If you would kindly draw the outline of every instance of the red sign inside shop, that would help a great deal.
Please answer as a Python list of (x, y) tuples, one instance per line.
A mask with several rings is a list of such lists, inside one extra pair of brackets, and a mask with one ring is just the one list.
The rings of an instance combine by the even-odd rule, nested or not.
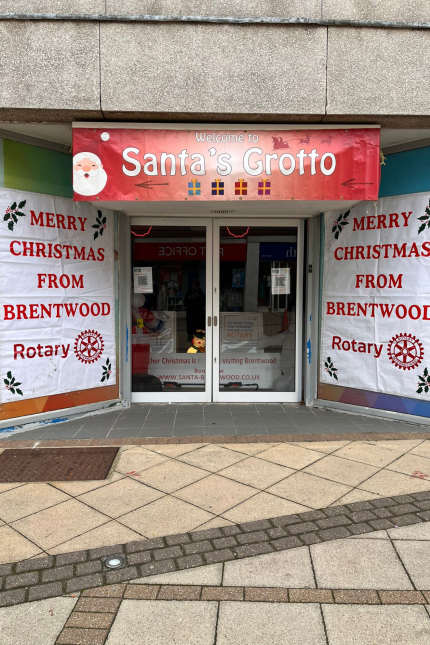
[(380, 175), (380, 132), (378, 127), (320, 128), (292, 127), (276, 130), (216, 130), (205, 128), (183, 130), (161, 129), (146, 129), (136, 125), (116, 127), (112, 124), (102, 124), (98, 127), (85, 128), (76, 124), (73, 129), (73, 184), (75, 201), (182, 201), (313, 200), (377, 200)]
[[(135, 242), (134, 247), (134, 260), (165, 260), (169, 261), (174, 260), (202, 260), (206, 259), (206, 243), (183, 243), (179, 242), (169, 243), (144, 243)], [(247, 253), (247, 245), (243, 243), (234, 243), (232, 244), (221, 244), (220, 249), (220, 261), (246, 261)]]

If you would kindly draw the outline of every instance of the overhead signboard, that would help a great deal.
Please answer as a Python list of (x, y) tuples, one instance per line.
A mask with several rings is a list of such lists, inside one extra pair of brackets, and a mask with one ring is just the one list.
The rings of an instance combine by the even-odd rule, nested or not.
[[(135, 243), (134, 248), (134, 260), (149, 260), (147, 261), (160, 260), (168, 261), (175, 260), (206, 260), (206, 243), (192, 243), (178, 241), (180, 242), (147, 242)], [(246, 261), (247, 253), (247, 244), (220, 244), (220, 261)]]
[(328, 200), (376, 200), (378, 195), (380, 171), (379, 153), (380, 133), (378, 127), (262, 130), (222, 130), (196, 129), (188, 130), (158, 129), (144, 129), (140, 126), (120, 126), (101, 124), (97, 127), (82, 127), (78, 123), (73, 129), (73, 184), (75, 201), (165, 201)]

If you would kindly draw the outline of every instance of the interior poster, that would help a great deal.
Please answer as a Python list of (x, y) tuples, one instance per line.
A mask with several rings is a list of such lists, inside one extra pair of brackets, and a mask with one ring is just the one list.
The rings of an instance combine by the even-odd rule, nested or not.
[(321, 382), (426, 400), (430, 399), (430, 288), (428, 279), (430, 268), (430, 196), (427, 192), (381, 199), (374, 203), (363, 203), (350, 210), (325, 214), (325, 247), (322, 309)]
[(95, 209), (88, 204), (74, 204), (72, 200), (0, 188), (0, 402), (2, 403), (116, 384), (115, 345), (115, 294), (114, 283), (113, 214), (109, 211)]

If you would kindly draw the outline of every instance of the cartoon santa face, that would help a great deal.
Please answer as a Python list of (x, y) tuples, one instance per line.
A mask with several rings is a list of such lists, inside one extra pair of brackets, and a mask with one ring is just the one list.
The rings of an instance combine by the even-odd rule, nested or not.
[(83, 152), (75, 155), (73, 159), (73, 188), (76, 193), (83, 196), (91, 196), (96, 195), (103, 190), (107, 182), (107, 176), (100, 159), (97, 155), (87, 152)]

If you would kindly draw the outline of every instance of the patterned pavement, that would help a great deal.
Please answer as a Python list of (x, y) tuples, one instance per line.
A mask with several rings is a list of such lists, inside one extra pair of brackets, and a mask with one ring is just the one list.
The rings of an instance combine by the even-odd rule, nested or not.
[[(137, 645), (215, 645), (318, 644), (333, 645), (385, 645), (389, 642), (422, 645), (430, 640), (430, 440), (417, 432), (401, 439), (381, 439), (379, 433), (360, 440), (292, 441), (264, 442), (263, 437), (244, 443), (186, 443), (123, 444), (107, 481), (0, 484), (0, 597), (17, 604), (0, 608), (0, 631), (9, 645), (119, 645), (129, 641)], [(103, 555), (121, 550), (130, 560), (124, 569), (104, 572)], [(34, 559), (11, 570), (8, 563)]]
[(89, 482), (67, 482), (0, 484), (0, 564), (46, 554), (56, 554), (161, 536), (216, 527), (308, 511), (330, 506), (425, 491), (430, 488), (430, 440), (410, 439), (408, 440), (305, 442), (270, 444), (188, 444), (122, 447), (114, 464), (108, 480)]

